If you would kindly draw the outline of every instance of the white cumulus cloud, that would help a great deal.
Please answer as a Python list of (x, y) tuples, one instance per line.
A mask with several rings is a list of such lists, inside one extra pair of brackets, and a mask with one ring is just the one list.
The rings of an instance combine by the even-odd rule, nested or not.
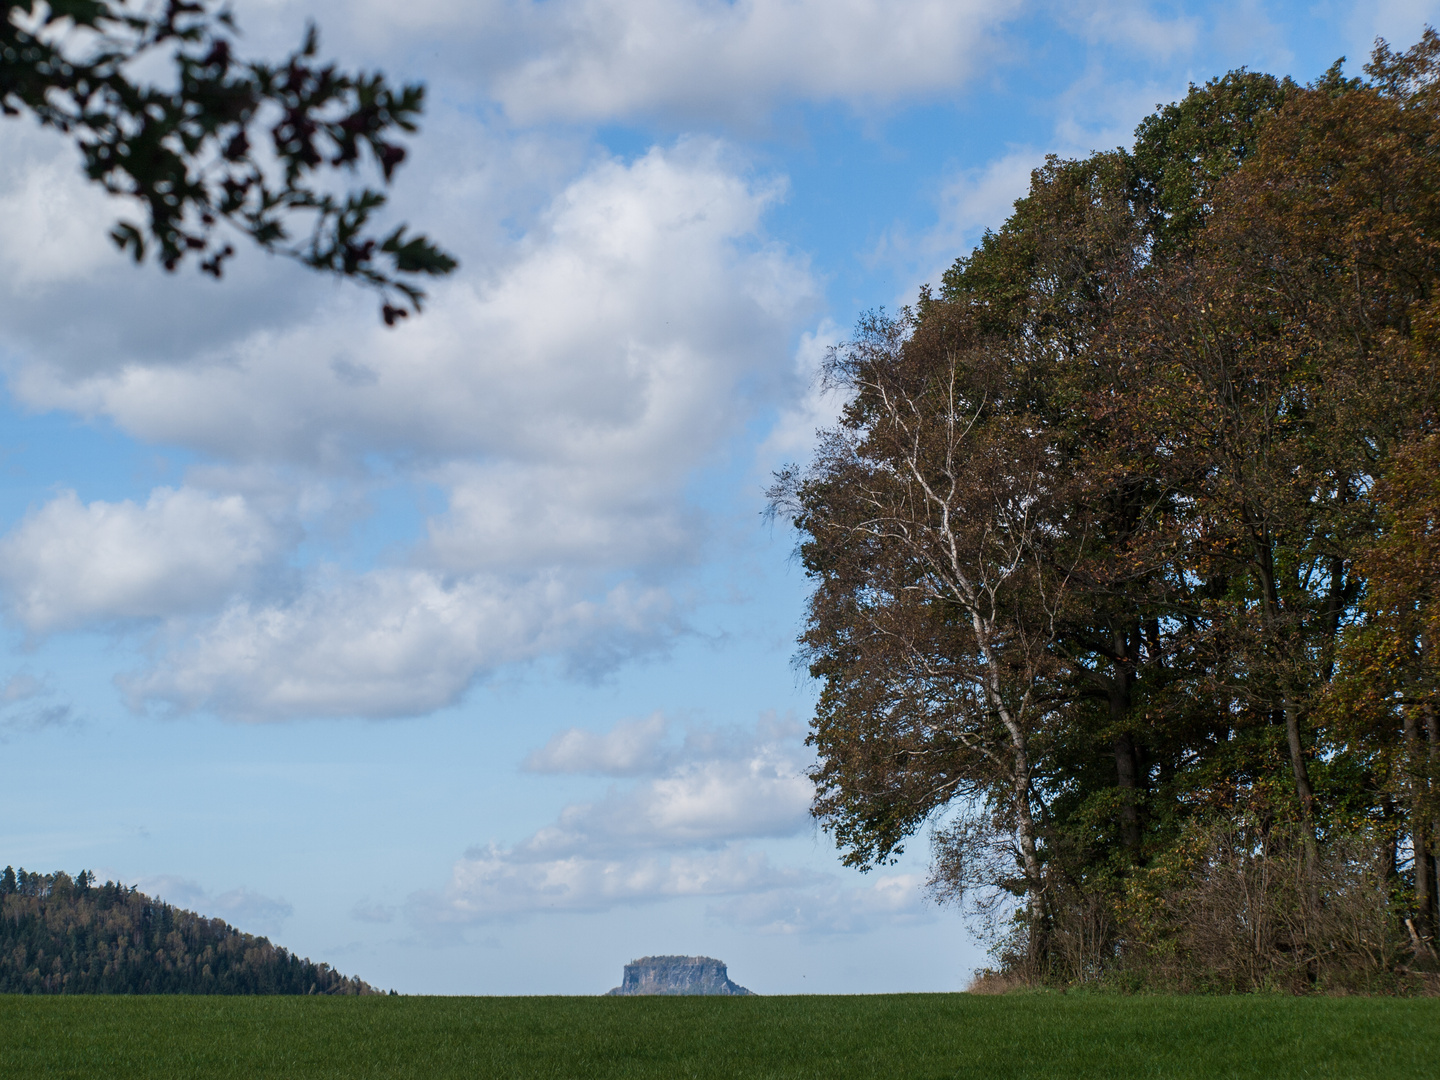
[(981, 70), (993, 49), (996, 31), (1019, 14), (1023, 7), (966, 0), (627, 0), (422, 0), (401, 6), (367, 0), (363, 18), (345, 20), (356, 41), (377, 48), (386, 34), (443, 44), (438, 51), (450, 77), (477, 79), (516, 122), (601, 121), (657, 115), (682, 124), (721, 121), (755, 123), (788, 101), (843, 102), (854, 106), (953, 95)]
[(806, 760), (795, 726), (764, 718), (749, 732), (695, 730), (680, 745), (663, 745), (669, 726), (659, 713), (645, 720), (623, 721), (605, 735), (569, 729), (527, 758), (527, 767), (536, 772), (584, 772), (645, 777), (598, 800), (568, 804), (554, 821), (514, 846), (492, 844), (471, 848), (454, 866), (449, 883), (439, 891), (417, 893), (410, 901), (410, 916), (422, 924), (467, 923), (551, 910), (593, 910), (683, 896), (716, 896), (799, 888), (817, 879), (812, 872), (779, 866), (747, 845), (754, 840), (792, 836), (807, 828), (812, 787), (804, 772)]
[(520, 857), (552, 857), (579, 852), (632, 847), (706, 845), (741, 838), (790, 836), (807, 827), (812, 787), (797, 758), (776, 747), (759, 747), (747, 758), (689, 762), (664, 775), (598, 801), (565, 807), (555, 824), (542, 829), (515, 850)]
[(956, 90), (978, 67), (989, 31), (1011, 14), (1004, 6), (959, 0), (749, 0), (566, 0), (520, 7), (531, 20), (536, 43), (530, 54), (496, 80), (494, 92), (516, 119), (564, 118), (605, 119), (642, 113), (752, 118), (786, 99), (860, 103)]
[(560, 859), (521, 862), (504, 849), (488, 848), (469, 851), (453, 868), (450, 882), (438, 893), (416, 893), (407, 904), (411, 918), (423, 925), (480, 923), (497, 919), (559, 911), (600, 911), (624, 904), (644, 903), (676, 898), (716, 896), (804, 884), (807, 875), (775, 866), (762, 854), (733, 849), (692, 853), (653, 853), (611, 858), (576, 855)]
[(589, 774), (622, 777), (645, 775), (660, 771), (674, 756), (663, 744), (671, 726), (664, 715), (658, 711), (645, 718), (621, 720), (610, 732), (598, 733), (573, 727), (558, 734), (524, 760), (522, 768), (528, 772), (557, 774)]
[(923, 894), (923, 875), (891, 871), (848, 884), (833, 874), (784, 864), (756, 846), (760, 840), (793, 837), (809, 828), (808, 806), (814, 790), (803, 772), (807, 759), (797, 726), (765, 717), (751, 731), (692, 728), (677, 742), (675, 726), (659, 713), (622, 721), (604, 733), (575, 728), (559, 733), (524, 761), (528, 772), (605, 775), (632, 779), (599, 799), (567, 805), (554, 821), (515, 845), (487, 844), (467, 850), (442, 888), (414, 893), (405, 906), (410, 919), (427, 932), (550, 912), (589, 912), (682, 898), (709, 897), (708, 918), (761, 934), (860, 934), (881, 925), (907, 925), (936, 917)]
[(14, 614), (27, 629), (39, 633), (78, 627), (96, 621), (163, 617), (205, 609), (229, 596), (277, 554), (283, 533), (238, 495), (215, 495), (191, 489), (158, 488), (143, 505), (131, 501), (82, 503), (74, 492), (65, 492), (29, 515), (0, 541), (0, 578)]
[(243, 722), (322, 716), (394, 717), (424, 713), (455, 702), (476, 678), (504, 664), (573, 653), (575, 667), (613, 662), (606, 649), (618, 656), (657, 647), (671, 629), (671, 604), (663, 591), (617, 586), (598, 599), (585, 598), (557, 577), (514, 585), (488, 576), (448, 581), (426, 570), (376, 570), (360, 576), (322, 575), (292, 601), (268, 603), (237, 602), (200, 626), (187, 629), (151, 669), (119, 679), (133, 707), (155, 705), (183, 712), (202, 710)]
[(673, 483), (735, 425), (741, 405), (728, 394), (742, 376), (766, 373), (818, 296), (805, 263), (762, 237), (761, 217), (784, 190), (774, 182), (750, 179), (721, 142), (690, 139), (669, 150), (655, 149), (633, 162), (603, 161), (561, 191), (541, 223), (518, 244), (514, 262), (441, 286), (425, 316), (399, 333), (385, 330), (357, 299), (284, 329), (267, 328), (178, 364), (129, 359), (90, 371), (43, 360), (18, 366), (11, 385), (27, 405), (111, 417), (127, 432), (148, 441), (176, 443), (228, 460), (259, 460), (347, 468), (364, 453), (393, 453), (498, 466), (500, 493), (514, 488), (513, 466), (609, 468), (631, 476), (636, 488), (661, 480)]
[[(791, 379), (784, 357), (819, 295), (805, 261), (765, 238), (763, 215), (784, 193), (783, 183), (756, 175), (721, 141), (697, 137), (626, 160), (595, 160), (560, 190), (504, 256), (439, 288), (425, 316), (397, 333), (380, 327), (366, 297), (337, 293), (305, 317), (283, 317), (183, 353), (139, 347), (21, 349), (8, 357), (11, 390), (26, 406), (107, 418), (145, 442), (178, 445), (207, 459), (189, 478), (207, 491), (158, 489), (144, 505), (59, 496), (11, 531), (4, 579), (16, 617), (34, 633), (135, 618), (171, 618), (154, 643), (153, 666), (123, 680), (131, 702), (255, 719), (316, 715), (411, 716), (455, 702), (476, 679), (504, 664), (557, 655), (573, 669), (595, 672), (665, 642), (684, 615), (666, 590), (667, 576), (703, 557), (706, 517), (686, 490), (696, 470), (711, 462), (764, 399)], [(426, 505), (408, 535), (395, 534), (388, 565), (348, 571), (323, 561), (289, 574), (302, 580), (281, 596), (260, 571), (284, 563), (297, 540), (361, 518), (368, 485), (400, 486)], [(268, 523), (283, 519), (305, 525), (285, 533)]]
[(81, 177), (79, 152), (53, 132), (10, 121), (0, 125), (0, 278), (22, 297), (53, 283), (87, 277), (98, 267), (115, 263), (116, 253), (106, 234), (114, 220), (115, 206), (103, 191)]

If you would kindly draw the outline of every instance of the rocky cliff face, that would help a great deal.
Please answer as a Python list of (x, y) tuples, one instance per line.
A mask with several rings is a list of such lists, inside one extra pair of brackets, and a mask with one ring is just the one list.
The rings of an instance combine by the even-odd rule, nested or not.
[(608, 995), (750, 995), (751, 991), (729, 980), (726, 964), (708, 957), (673, 956), (650, 956), (625, 965), (622, 985), (609, 991)]

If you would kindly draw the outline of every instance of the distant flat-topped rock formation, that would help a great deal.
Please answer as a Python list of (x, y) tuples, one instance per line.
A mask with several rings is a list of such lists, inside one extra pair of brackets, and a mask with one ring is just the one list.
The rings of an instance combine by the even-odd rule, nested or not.
[(728, 976), (726, 964), (708, 956), (647, 956), (625, 965), (622, 985), (607, 992), (612, 996), (657, 995), (751, 995), (751, 991), (732, 982)]

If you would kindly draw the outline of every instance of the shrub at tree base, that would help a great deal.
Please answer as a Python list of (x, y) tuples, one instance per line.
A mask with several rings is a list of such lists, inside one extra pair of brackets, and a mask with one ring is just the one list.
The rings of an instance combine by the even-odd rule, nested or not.
[(1319, 859), (1310, 863), (1301, 831), (1292, 825), (1261, 828), (1259, 822), (1242, 821), (1192, 828), (1171, 850), (1116, 884), (1113, 893), (1092, 891), (1057, 897), (1048, 971), (1027, 970), (1029, 959), (1012, 941), (1003, 950), (1007, 967), (1034, 980), (1100, 984), (1127, 991), (1222, 992), (1435, 993), (1440, 985), (1432, 965), (1417, 960), (1416, 945), (1406, 931), (1407, 898), (1404, 887), (1370, 832), (1334, 838), (1319, 847)]

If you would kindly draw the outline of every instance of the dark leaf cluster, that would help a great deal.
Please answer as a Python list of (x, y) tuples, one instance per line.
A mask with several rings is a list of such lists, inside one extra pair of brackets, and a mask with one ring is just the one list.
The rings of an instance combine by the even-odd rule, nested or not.
[[(0, 109), (9, 116), (28, 114), (76, 140), (89, 178), (142, 209), (143, 222), (120, 221), (111, 233), (115, 243), (138, 263), (151, 254), (169, 271), (193, 257), (202, 271), (218, 278), (235, 251), (224, 230), (246, 236), (265, 251), (292, 258), (313, 269), (358, 281), (379, 291), (387, 325), (418, 309), (425, 295), (416, 282), (455, 270), (456, 260), (428, 239), (398, 226), (382, 234), (374, 231), (376, 217), (387, 201), (383, 190), (368, 186), (339, 195), (322, 185), (327, 173), (371, 164), (387, 186), (407, 153), (398, 136), (415, 132), (425, 93), (421, 85), (392, 86), (381, 74), (349, 73), (318, 60), (318, 36), (312, 25), (300, 47), (280, 63), (247, 62), (234, 53), (236, 29), (229, 11), (210, 0), (162, 0), (139, 7), (106, 0), (6, 0), (0, 20)], [(173, 79), (164, 86), (134, 78), (136, 64), (155, 56), (167, 60)]]

